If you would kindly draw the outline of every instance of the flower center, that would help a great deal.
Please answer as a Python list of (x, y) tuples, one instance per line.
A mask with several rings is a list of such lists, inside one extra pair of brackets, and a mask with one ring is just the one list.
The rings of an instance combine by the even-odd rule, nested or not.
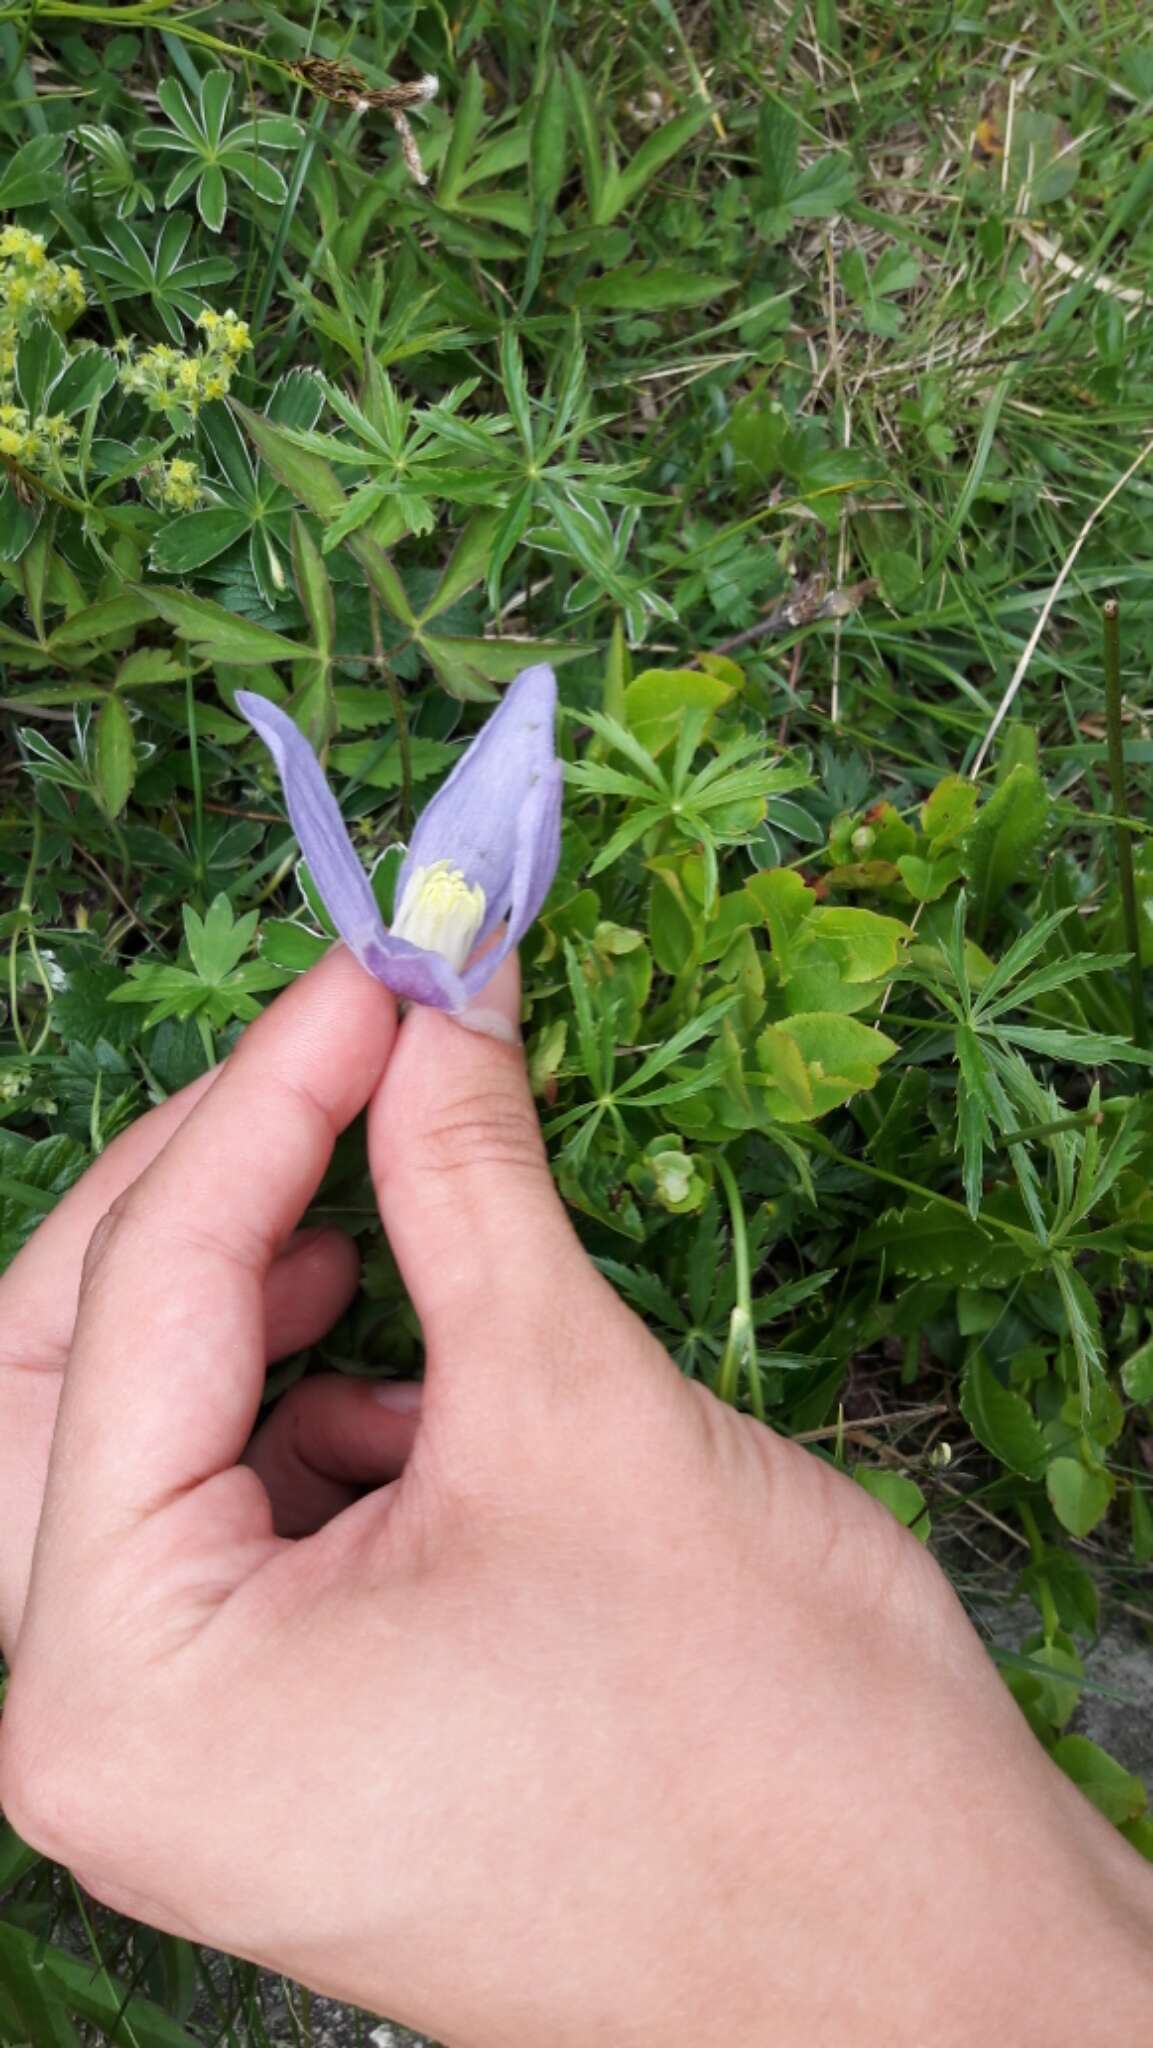
[(469, 884), (460, 870), (444, 859), (414, 871), (407, 884), (392, 923), (393, 934), (421, 948), (439, 954), (458, 972), (463, 968), (484, 918), (486, 905), (484, 891), (478, 886)]

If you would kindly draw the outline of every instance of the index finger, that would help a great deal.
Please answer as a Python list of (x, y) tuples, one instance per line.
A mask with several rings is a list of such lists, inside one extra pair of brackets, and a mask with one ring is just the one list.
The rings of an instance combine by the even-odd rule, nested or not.
[(258, 1409), (265, 1368), (264, 1281), (269, 1267), (318, 1186), (337, 1136), (364, 1105), (382, 1076), (395, 1034), (395, 1004), (389, 994), (339, 948), (284, 994), (246, 1034), (222, 1074), (148, 1169), (116, 1203), (95, 1233), (85, 1270), (49, 1477), (42, 1534), (49, 1555), (77, 1558), (94, 1537), (129, 1527), (240, 1458)]

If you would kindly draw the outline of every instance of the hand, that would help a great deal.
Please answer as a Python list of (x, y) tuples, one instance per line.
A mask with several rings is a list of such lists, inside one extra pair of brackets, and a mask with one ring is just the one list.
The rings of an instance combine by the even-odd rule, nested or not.
[[(72, 1340), (84, 1256), (97, 1223), (157, 1156), (225, 1068), (216, 1068), (146, 1115), (115, 1141), (59, 1204), (0, 1280), (0, 1501), (3, 1505), (3, 1539), (0, 1545), (0, 1644), (12, 1652), (25, 1599), (64, 1367)], [(287, 1534), (303, 1534), (349, 1503), (361, 1486), (394, 1475), (410, 1444), (417, 1415), (382, 1411), (365, 1386), (336, 1375), (314, 1376), (303, 1382), (280, 1402), (247, 1453), (269, 1489), (278, 1528)], [(330, 1328), (356, 1291), (360, 1266), (355, 1246), (342, 1232), (328, 1228), (293, 1234), (269, 1269), (264, 1295), (269, 1362), (315, 1342)], [(262, 1045), (272, 1035), (321, 1027), (322, 1012), (276, 1005), (258, 1029)], [(381, 1039), (379, 1012), (369, 1020), (359, 1058), (382, 1063), (389, 1038)], [(250, 1048), (245, 1034), (244, 1063), (263, 1056)], [(390, 1037), (393, 1021), (386, 1007), (385, 1022)]]
[[(619, 2048), (808, 2043), (958, 2048), (999, 2031), (1020, 2044), (1133, 2043), (1149, 2009), (1150, 1874), (1037, 1748), (931, 1559), (862, 1489), (689, 1384), (586, 1262), (550, 1184), (520, 1057), (427, 1011), (406, 1017), (390, 1060), (387, 998), (338, 955), (276, 1005), (102, 1226), (89, 1256), (15, 1675), (0, 1741), (0, 1792), (19, 1830), (75, 1867), (98, 1897), (163, 1927), (236, 1951), (469, 2048), (582, 2048), (603, 2033)], [(265, 1486), (239, 1461), (261, 1396), (267, 1278), (321, 1174), (336, 1131), (371, 1097), (370, 1140), (382, 1215), (427, 1336), (423, 1416), (398, 1483), (365, 1496), (299, 1542), (277, 1535)]]

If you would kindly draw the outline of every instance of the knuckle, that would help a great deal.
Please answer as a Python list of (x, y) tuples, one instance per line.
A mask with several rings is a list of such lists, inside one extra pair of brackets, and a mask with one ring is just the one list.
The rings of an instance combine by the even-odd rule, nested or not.
[(134, 1216), (133, 1192), (131, 1188), (120, 1193), (97, 1223), (93, 1231), (84, 1255), (82, 1274), (82, 1285), (88, 1287), (105, 1265), (114, 1248), (122, 1239)]
[(536, 1177), (547, 1172), (546, 1154), (537, 1121), (529, 1105), (519, 1097), (490, 1092), (462, 1097), (446, 1106), (424, 1134), (422, 1166), (436, 1176), (454, 1178), (480, 1168), (521, 1171)]

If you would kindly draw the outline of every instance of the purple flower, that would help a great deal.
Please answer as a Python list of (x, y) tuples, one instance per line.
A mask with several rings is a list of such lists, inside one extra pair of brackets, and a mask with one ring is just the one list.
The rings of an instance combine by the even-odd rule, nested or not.
[[(476, 1012), (473, 1001), (535, 918), (548, 894), (560, 855), (561, 773), (554, 746), (556, 687), (552, 669), (542, 665), (523, 670), (423, 812), (398, 876), (392, 929), (385, 928), (369, 883), (314, 752), (291, 718), (261, 695), (238, 691), (235, 704), (266, 744), (276, 762), (293, 831), (335, 928), (362, 966), (402, 998), (458, 1014), (467, 1010), (480, 1028), (500, 1029), (487, 1012)], [(475, 949), (503, 921), (507, 929), (482, 957), (469, 960)]]

